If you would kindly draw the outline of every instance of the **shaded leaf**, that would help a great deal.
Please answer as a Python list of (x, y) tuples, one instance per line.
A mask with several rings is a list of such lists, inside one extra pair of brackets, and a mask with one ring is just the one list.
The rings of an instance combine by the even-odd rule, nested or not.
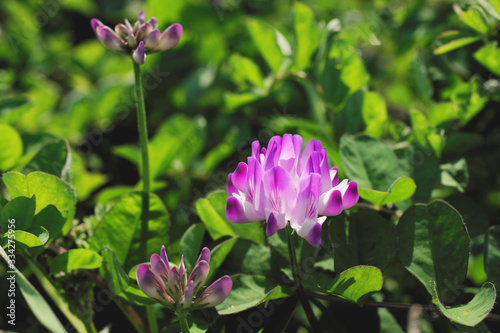
[(71, 249), (61, 254), (51, 260), (49, 265), (51, 274), (55, 274), (61, 272), (65, 272), (77, 269), (92, 269), (99, 268), (102, 264), (102, 258), (100, 255), (93, 251), (85, 249)]
[(415, 182), (410, 178), (405, 176), (403, 177), (399, 177), (390, 187), (388, 192), (371, 190), (367, 189), (360, 189), (359, 192), (360, 197), (378, 206), (382, 206), (388, 203), (393, 203), (408, 199), (413, 195), (416, 189)]

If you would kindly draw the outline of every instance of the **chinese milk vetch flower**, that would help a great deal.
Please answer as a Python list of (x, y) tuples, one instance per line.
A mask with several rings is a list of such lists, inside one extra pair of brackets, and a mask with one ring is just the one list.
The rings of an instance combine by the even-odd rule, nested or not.
[(326, 151), (319, 140), (310, 139), (302, 152), (303, 141), (300, 135), (286, 134), (282, 137), (276, 136), (271, 139), (267, 147), (260, 149), (259, 141), (254, 141), (252, 145), (252, 153), (247, 163), (240, 162), (233, 173), (229, 174), (227, 187), (228, 197), (226, 211), (226, 218), (232, 223), (243, 223), (266, 220), (266, 235), (271, 236), (278, 230), (286, 227), (287, 223), (302, 237), (315, 247), (320, 246), (322, 225), (327, 216), (334, 216), (340, 214), (343, 210), (353, 206), (359, 201), (359, 196), (356, 182), (344, 180), (339, 183), (337, 167), (329, 167)]
[(182, 25), (176, 23), (171, 25), (162, 33), (157, 29), (158, 23), (157, 18), (151, 17), (146, 23), (144, 12), (141, 11), (133, 27), (126, 18), (125, 23), (116, 25), (114, 31), (109, 27), (104, 25), (102, 22), (95, 18), (91, 20), (91, 25), (98, 39), (109, 49), (113, 51), (126, 53), (132, 55), (133, 60), (140, 64), (144, 64), (146, 57), (146, 53), (152, 53), (166, 50), (173, 47), (178, 44), (183, 31)]
[(209, 272), (210, 251), (207, 247), (203, 248), (195, 265), (192, 271), (188, 277), (183, 261), (183, 256), (178, 267), (174, 266), (170, 266), (164, 246), (162, 246), (160, 254), (153, 254), (150, 260), (151, 268), (146, 264), (139, 265), (136, 272), (137, 281), (140, 289), (149, 297), (171, 309), (180, 311), (196, 309), (216, 306), (224, 301), (232, 289), (232, 281), (230, 277), (226, 275), (222, 277), (213, 283), (202, 292), (200, 296), (196, 296), (197, 292), (202, 289)]

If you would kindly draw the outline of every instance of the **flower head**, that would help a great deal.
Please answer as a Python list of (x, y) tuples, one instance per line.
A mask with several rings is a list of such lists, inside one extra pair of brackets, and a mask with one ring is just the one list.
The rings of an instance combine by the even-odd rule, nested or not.
[(320, 246), (322, 225), (327, 216), (334, 216), (355, 205), (359, 199), (356, 182), (344, 180), (339, 183), (337, 167), (329, 167), (326, 151), (319, 140), (310, 139), (302, 152), (303, 141), (301, 136), (286, 134), (282, 137), (276, 136), (271, 139), (267, 147), (260, 149), (259, 141), (254, 141), (252, 145), (252, 154), (248, 159), (248, 163), (240, 162), (235, 171), (228, 176), (227, 191), (229, 195), (226, 210), (226, 218), (232, 223), (245, 223), (255, 221), (266, 220), (266, 236), (272, 236), (277, 230), (285, 228), (287, 223), (302, 237), (315, 247)]
[(113, 51), (131, 54), (133, 59), (140, 64), (144, 64), (146, 57), (146, 53), (152, 53), (166, 50), (173, 47), (178, 44), (183, 30), (182, 26), (176, 23), (170, 26), (162, 33), (157, 29), (158, 23), (157, 18), (151, 17), (146, 23), (144, 12), (141, 11), (133, 27), (126, 18), (125, 23), (116, 25), (114, 31), (109, 27), (104, 25), (102, 22), (95, 18), (91, 20), (91, 25), (98, 39), (109, 49)]
[(203, 248), (194, 268), (188, 277), (183, 261), (183, 257), (181, 257), (181, 261), (179, 266), (170, 266), (164, 246), (162, 246), (160, 254), (153, 254), (150, 260), (151, 268), (146, 264), (139, 265), (136, 272), (137, 281), (140, 289), (149, 297), (159, 302), (172, 309), (183, 311), (183, 310), (204, 308), (216, 306), (224, 301), (232, 289), (232, 281), (230, 277), (226, 275), (222, 277), (213, 283), (202, 292), (200, 296), (196, 297), (197, 292), (203, 287), (209, 272), (210, 251), (207, 247)]

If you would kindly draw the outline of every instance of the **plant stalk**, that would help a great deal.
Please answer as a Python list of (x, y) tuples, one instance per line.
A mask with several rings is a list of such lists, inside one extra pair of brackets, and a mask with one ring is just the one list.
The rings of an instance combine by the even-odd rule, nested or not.
[(146, 241), (148, 233), (149, 202), (150, 182), (149, 158), (148, 145), (148, 134), (143, 89), (143, 83), (140, 65), (132, 60), (134, 66), (135, 82), (135, 91), (137, 115), (138, 126), (142, 166), (142, 174), (141, 176), (143, 185), (142, 200), (142, 207), (141, 222), (142, 226), (141, 231), (141, 241), (140, 252), (146, 259), (147, 253)]
[(287, 235), (288, 247), (293, 278), (295, 287), (296, 287), (299, 298), (309, 322), (314, 333), (315, 332), (322, 332), (312, 310), (311, 306), (308, 300), (304, 289), (301, 283), (301, 280), (299, 276), (298, 265), (295, 248), (293, 243), (293, 239), (292, 230), (288, 225), (286, 231)]
[(188, 326), (187, 316), (184, 314), (180, 314), (178, 313), (179, 322), (181, 327), (182, 333), (190, 333), (189, 324)]
[(154, 305), (147, 305), (146, 308), (148, 322), (149, 328), (151, 333), (158, 333), (159, 331), (158, 325), (156, 317), (155, 309)]

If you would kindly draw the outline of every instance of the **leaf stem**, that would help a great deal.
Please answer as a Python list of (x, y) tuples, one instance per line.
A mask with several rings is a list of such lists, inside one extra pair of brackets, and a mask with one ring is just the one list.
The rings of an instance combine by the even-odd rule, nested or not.
[(156, 313), (154, 305), (147, 305), (146, 308), (148, 323), (149, 328), (151, 333), (158, 333), (159, 331), (158, 325), (156, 317)]
[(185, 314), (177, 313), (179, 320), (180, 325), (181, 327), (182, 333), (190, 333), (189, 325), (188, 324), (187, 317)]
[(297, 260), (295, 248), (293, 242), (292, 228), (288, 225), (285, 232), (287, 233), (288, 248), (293, 278), (294, 282), (299, 298), (312, 329), (313, 329), (313, 332), (322, 332), (312, 310), (311, 306), (308, 300), (303, 287), (300, 280)]
[(138, 126), (140, 146), (141, 150), (142, 172), (143, 191), (142, 210), (141, 220), (142, 224), (141, 233), (141, 241), (140, 252), (146, 259), (147, 255), (147, 251), (146, 242), (148, 231), (149, 202), (150, 182), (149, 162), (148, 143), (148, 135), (145, 106), (144, 101), (142, 75), (140, 65), (132, 60), (134, 66), (135, 82), (135, 91), (137, 115)]

